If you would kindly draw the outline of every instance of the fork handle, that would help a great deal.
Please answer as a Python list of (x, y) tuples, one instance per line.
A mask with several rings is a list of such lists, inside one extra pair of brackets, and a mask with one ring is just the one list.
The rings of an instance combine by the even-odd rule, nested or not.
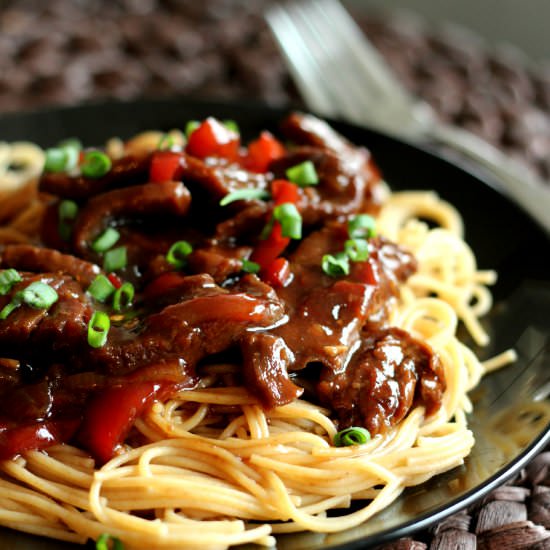
[(495, 187), (514, 200), (536, 220), (546, 231), (550, 234), (550, 191), (548, 184), (539, 179), (525, 167), (507, 156), (482, 139), (461, 129), (441, 124), (435, 124), (429, 128), (430, 137), (440, 144), (449, 146), (474, 161), (493, 177)]

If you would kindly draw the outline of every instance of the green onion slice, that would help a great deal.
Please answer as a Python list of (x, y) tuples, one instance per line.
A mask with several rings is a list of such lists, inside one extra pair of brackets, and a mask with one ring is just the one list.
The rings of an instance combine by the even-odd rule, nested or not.
[(266, 190), (250, 188), (236, 190), (228, 194), (221, 199), (219, 203), (221, 206), (225, 206), (230, 203), (239, 200), (252, 200), (256, 199), (261, 200), (266, 200), (270, 198), (270, 193)]
[(135, 292), (133, 285), (128, 282), (124, 282), (115, 292), (113, 298), (113, 308), (116, 312), (120, 312), (124, 309), (131, 306), (134, 298)]
[(4, 306), (0, 312), (0, 320), (5, 320), (11, 313), (14, 310), (21, 305), (21, 301), (14, 298), (14, 300), (13, 300)]
[(367, 260), (369, 255), (369, 249), (367, 240), (358, 238), (354, 239), (350, 239), (345, 242), (345, 252), (350, 259), (355, 262), (359, 262)]
[(191, 253), (193, 249), (191, 244), (184, 240), (176, 242), (171, 246), (166, 255), (166, 260), (177, 269), (181, 269), (185, 265), (187, 260), (187, 256)]
[(76, 138), (70, 138), (65, 140), (64, 140), (58, 144), (59, 148), (65, 151), (67, 160), (65, 167), (65, 171), (69, 171), (75, 168), (78, 164), (79, 159), (82, 148), (82, 143)]
[(99, 311), (95, 311), (92, 316), (88, 324), (88, 333), (87, 337), (89, 345), (94, 348), (100, 348), (106, 343), (108, 334), (110, 327), (110, 321), (109, 317), (105, 312)]
[(57, 173), (64, 172), (68, 164), (69, 156), (66, 150), (62, 148), (57, 147), (47, 149), (45, 153), (45, 158), (44, 171), (47, 172)]
[(242, 265), (242, 270), (248, 273), (258, 273), (260, 270), (260, 265), (257, 263), (249, 260), (245, 258), (241, 259)]
[(360, 427), (350, 427), (337, 433), (334, 438), (334, 445), (338, 447), (346, 446), (359, 445), (365, 444), (369, 441), (371, 437), (369, 431), (364, 428)]
[(92, 297), (98, 301), (103, 303), (114, 293), (116, 289), (109, 279), (104, 275), (98, 275), (90, 285), (87, 290), (87, 291)]
[(286, 174), (287, 178), (292, 182), (302, 187), (316, 185), (319, 183), (319, 178), (314, 165), (313, 162), (308, 160), (287, 169)]
[(72, 221), (76, 218), (78, 211), (78, 205), (73, 200), (64, 200), (59, 203), (58, 210), (58, 231), (61, 238), (66, 241), (69, 240), (72, 230)]
[(103, 267), (105, 272), (110, 273), (117, 270), (122, 269), (127, 266), (127, 254), (126, 247), (122, 246), (107, 251), (104, 256), (104, 260)]
[(120, 233), (116, 229), (112, 228), (107, 228), (104, 232), (95, 239), (91, 245), (92, 249), (97, 252), (104, 252), (111, 248), (120, 238)]
[(325, 273), (333, 277), (337, 277), (349, 274), (350, 270), (349, 258), (345, 252), (340, 252), (334, 255), (327, 254), (322, 257), (322, 268)]
[(8, 293), (12, 289), (14, 285), (22, 280), (20, 274), (14, 268), (10, 268), (5, 270), (0, 273), (0, 295), (4, 295)]
[(17, 293), (15, 298), (19, 298), (20, 301), (36, 309), (47, 309), (58, 300), (58, 295), (55, 289), (47, 284), (40, 281), (36, 281)]
[(348, 233), (351, 239), (358, 238), (370, 238), (376, 236), (376, 223), (374, 218), (367, 214), (359, 214), (349, 219), (348, 224)]
[(58, 210), (58, 216), (60, 220), (73, 220), (77, 216), (78, 212), (78, 206), (76, 202), (71, 200), (63, 200), (59, 203)]
[(200, 126), (200, 122), (196, 120), (190, 120), (192, 121), (188, 121), (185, 127), (185, 134), (187, 139), (189, 139), (190, 135)]
[(124, 550), (123, 543), (116, 537), (114, 537), (104, 532), (96, 541), (96, 550), (109, 550), (109, 541), (112, 541), (111, 550)]
[(282, 231), (282, 236), (291, 238), (292, 239), (301, 239), (302, 235), (302, 218), (296, 207), (293, 203), (284, 203), (275, 207), (273, 213), (273, 218), (281, 223)]
[(237, 134), (240, 134), (240, 130), (238, 124), (233, 120), (228, 119), (223, 121), (223, 125), (229, 130)]
[(5, 320), (11, 313), (11, 312), (24, 303), (36, 309), (47, 309), (58, 300), (58, 295), (55, 289), (47, 284), (40, 281), (34, 281), (25, 288), (17, 292), (10, 303), (6, 304), (0, 312), (0, 319)]
[(82, 175), (88, 178), (100, 178), (109, 172), (112, 166), (111, 159), (104, 153), (100, 151), (90, 151), (85, 154), (83, 163), (80, 165)]
[(159, 150), (169, 150), (175, 145), (173, 136), (171, 134), (167, 133), (161, 137), (157, 146), (158, 151)]

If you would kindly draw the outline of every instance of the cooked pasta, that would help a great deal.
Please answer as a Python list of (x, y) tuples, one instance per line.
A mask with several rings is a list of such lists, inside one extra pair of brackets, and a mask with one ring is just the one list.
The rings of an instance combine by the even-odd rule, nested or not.
[[(484, 363), (455, 336), (458, 324), (462, 321), (477, 344), (485, 345), (489, 338), (479, 319), (491, 309), (491, 294), (486, 286), (495, 283), (496, 273), (478, 269), (474, 254), (462, 238), (462, 220), (455, 209), (431, 192), (391, 193), (376, 217), (377, 232), (415, 255), (419, 267), (399, 288), (399, 297), (391, 304), (387, 322), (429, 346), (441, 361), (446, 385), (439, 409), (427, 416), (424, 403), (415, 403), (400, 422), (362, 444), (338, 447), (332, 443), (341, 426), (330, 408), (301, 396), (287, 403), (266, 408), (257, 394), (244, 384), (223, 383), (228, 380), (239, 380), (240, 365), (231, 359), (206, 364), (196, 387), (176, 390), (154, 402), (136, 422), (121, 451), (101, 466), (83, 449), (66, 443), (24, 452), (16, 458), (0, 462), (0, 524), (26, 532), (81, 543), (107, 533), (122, 540), (126, 548), (222, 548), (250, 542), (267, 547), (276, 545), (275, 534), (308, 530), (329, 534), (359, 525), (393, 502), (403, 490), (462, 464), (475, 442), (466, 420), (472, 408), (468, 395), (485, 373), (516, 359), (512, 350)], [(2, 242), (15, 242), (18, 230), (29, 242), (34, 238), (23, 221), (40, 216), (33, 199), (3, 230), (14, 232)], [(154, 138), (149, 135), (130, 142), (132, 147)], [(125, 146), (111, 142), (110, 147), (122, 154)], [(431, 229), (424, 219), (438, 225)]]

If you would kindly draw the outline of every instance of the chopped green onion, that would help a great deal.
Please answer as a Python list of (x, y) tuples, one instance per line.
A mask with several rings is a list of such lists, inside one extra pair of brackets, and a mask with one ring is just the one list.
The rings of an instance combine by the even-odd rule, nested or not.
[(357, 445), (361, 445), (367, 443), (370, 439), (370, 435), (369, 431), (364, 428), (360, 427), (349, 427), (337, 433), (334, 438), (334, 445), (338, 447), (347, 446)]
[(192, 121), (188, 121), (185, 127), (185, 134), (187, 139), (189, 139), (190, 135), (200, 126), (200, 122), (196, 120), (190, 120)]
[(90, 151), (85, 154), (83, 163), (80, 165), (82, 175), (88, 178), (100, 178), (109, 172), (112, 166), (111, 159), (104, 153), (100, 151)]
[(104, 275), (98, 275), (90, 285), (86, 291), (95, 299), (103, 303), (114, 293), (116, 289), (109, 279)]
[(258, 273), (260, 270), (260, 265), (257, 263), (249, 260), (245, 258), (241, 259), (242, 265), (242, 270), (248, 273)]
[(175, 145), (173, 136), (171, 134), (167, 133), (161, 137), (157, 146), (158, 151), (159, 150), (169, 150)]
[(59, 219), (64, 220), (73, 220), (76, 216), (78, 212), (78, 206), (75, 201), (69, 200), (63, 200), (59, 203), (58, 210), (58, 215)]
[(111, 248), (120, 238), (120, 233), (116, 229), (112, 228), (107, 228), (104, 232), (95, 239), (91, 245), (92, 249), (97, 252), (104, 252)]
[(376, 223), (374, 218), (367, 214), (359, 214), (348, 220), (348, 233), (351, 239), (358, 238), (370, 238), (376, 236)]
[(110, 550), (124, 550), (123, 543), (117, 538), (110, 535), (104, 532), (96, 541), (96, 550), (109, 550), (109, 540), (112, 542), (112, 547), (111, 545)]
[(20, 275), (15, 269), (11, 268), (5, 270), (0, 273), (0, 295), (4, 295), (8, 293), (13, 287), (16, 283), (22, 280)]
[(15, 298), (19, 298), (20, 301), (37, 309), (47, 309), (58, 300), (58, 295), (55, 289), (47, 284), (40, 281), (36, 281), (17, 293)]
[(308, 160), (287, 169), (286, 174), (287, 178), (292, 182), (302, 187), (319, 184), (319, 179), (313, 162)]
[(57, 173), (64, 172), (67, 166), (69, 160), (69, 156), (66, 150), (62, 148), (48, 148), (45, 153), (45, 158), (44, 171), (47, 172)]
[(327, 254), (322, 257), (322, 268), (325, 273), (333, 277), (336, 277), (344, 275), (348, 275), (350, 271), (349, 259), (346, 253), (340, 252), (334, 255)]
[(13, 300), (4, 306), (0, 312), (0, 320), (5, 320), (11, 313), (14, 310), (21, 305), (21, 301), (14, 298), (14, 300)]
[(127, 254), (126, 247), (122, 246), (107, 251), (104, 256), (104, 260), (103, 267), (105, 272), (110, 273), (117, 270), (124, 268), (127, 264)]
[(64, 200), (59, 203), (58, 210), (58, 231), (61, 238), (66, 241), (69, 240), (72, 230), (72, 226), (71, 222), (76, 218), (78, 211), (78, 205), (73, 200)]
[(232, 192), (228, 194), (221, 199), (219, 203), (221, 206), (225, 206), (230, 203), (239, 200), (252, 200), (257, 199), (266, 200), (270, 198), (270, 194), (267, 190), (247, 188), (245, 189), (239, 189)]
[(283, 237), (289, 237), (292, 239), (301, 239), (302, 235), (302, 218), (296, 207), (293, 203), (284, 203), (275, 207), (273, 213), (273, 218), (281, 223)]
[(0, 319), (4, 320), (10, 315), (12, 311), (24, 303), (36, 309), (47, 309), (58, 300), (58, 295), (55, 289), (47, 284), (40, 281), (34, 281), (25, 288), (17, 292), (10, 303), (7, 304), (0, 312)]
[(106, 343), (108, 334), (110, 327), (110, 321), (109, 317), (105, 312), (99, 311), (95, 311), (92, 316), (88, 324), (88, 336), (87, 334), (88, 344), (92, 347), (97, 348), (101, 347)]
[(240, 132), (238, 124), (233, 120), (223, 120), (223, 125), (229, 130), (237, 134), (241, 133)]
[(176, 242), (171, 246), (166, 255), (166, 260), (177, 269), (181, 269), (185, 265), (187, 260), (187, 256), (191, 253), (193, 249), (191, 244), (186, 241), (182, 240)]
[(65, 140), (64, 140), (58, 144), (58, 147), (66, 152), (67, 159), (65, 167), (65, 171), (71, 170), (77, 166), (79, 159), (80, 153), (82, 149), (82, 143), (76, 138), (70, 138)]
[(368, 242), (364, 239), (355, 238), (357, 239), (350, 239), (345, 242), (345, 252), (351, 260), (355, 262), (359, 262), (367, 260), (369, 253)]
[(113, 308), (116, 312), (120, 312), (123, 309), (131, 306), (134, 298), (135, 292), (133, 285), (129, 282), (125, 282), (122, 286), (115, 291), (113, 298)]

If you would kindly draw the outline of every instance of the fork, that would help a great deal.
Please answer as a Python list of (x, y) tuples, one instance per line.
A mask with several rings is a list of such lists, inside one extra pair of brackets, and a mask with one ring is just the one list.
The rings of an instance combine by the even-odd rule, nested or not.
[(377, 51), (367, 39), (350, 15), (338, 0), (300, 0), (293, 2), (278, 2), (272, 5), (264, 15), (278, 43), (292, 75), (309, 109), (324, 117), (340, 118), (356, 124), (366, 125), (417, 144), (423, 143), (444, 145), (466, 156), (491, 175), (495, 185), (527, 211), (550, 234), (550, 190), (548, 184), (537, 178), (528, 168), (509, 158), (486, 141), (464, 130), (441, 123), (429, 105), (410, 95), (401, 85)]

